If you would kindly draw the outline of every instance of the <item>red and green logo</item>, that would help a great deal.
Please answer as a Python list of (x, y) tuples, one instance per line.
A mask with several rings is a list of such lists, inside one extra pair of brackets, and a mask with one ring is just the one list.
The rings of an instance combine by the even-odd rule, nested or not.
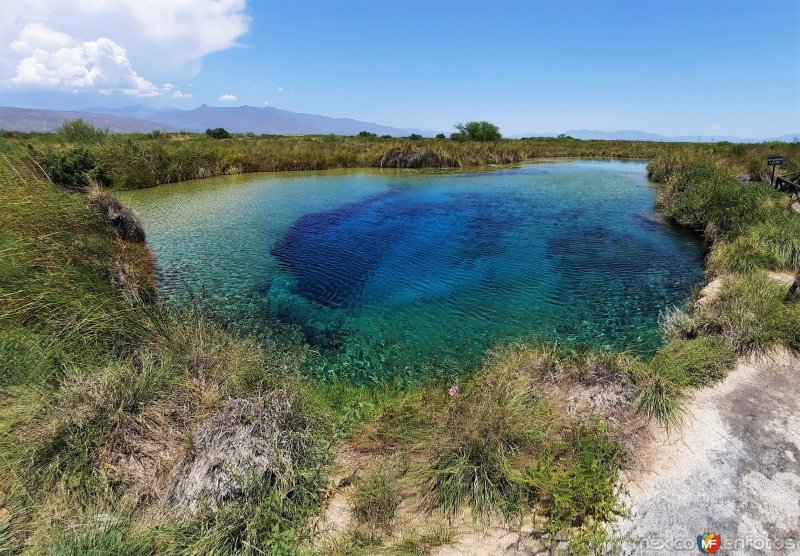
[(697, 540), (698, 547), (702, 553), (714, 553), (718, 551), (721, 545), (721, 540), (720, 536), (713, 533), (706, 533), (702, 535), (698, 535)]

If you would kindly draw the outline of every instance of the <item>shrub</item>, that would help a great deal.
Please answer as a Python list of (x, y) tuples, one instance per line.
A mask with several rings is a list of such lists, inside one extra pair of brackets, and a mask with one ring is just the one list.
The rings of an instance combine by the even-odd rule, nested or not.
[(359, 137), (362, 137), (373, 138), (377, 136), (377, 134), (366, 131), (360, 131), (358, 134)]
[(108, 130), (100, 130), (91, 125), (86, 123), (80, 118), (75, 120), (64, 122), (57, 132), (68, 141), (80, 143), (96, 143), (105, 139), (108, 134)]
[(53, 155), (44, 161), (50, 178), (55, 184), (73, 190), (83, 190), (93, 183), (106, 187), (111, 185), (111, 179), (103, 165), (98, 164), (90, 152), (83, 148), (76, 148), (61, 154)]
[(362, 523), (388, 530), (395, 516), (401, 500), (400, 490), (394, 477), (385, 470), (379, 470), (368, 475), (356, 483), (356, 489), (352, 497), (352, 511), (355, 517)]
[(423, 137), (421, 135), (414, 133), (413, 133), (408, 136), (408, 139), (413, 140), (421, 140)]
[(444, 133), (440, 133), (435, 136), (435, 138), (438, 140), (442, 140), (446, 139), (446, 137)]
[(231, 138), (231, 134), (223, 128), (215, 128), (211, 129), (208, 129), (205, 131), (206, 135), (212, 138), (217, 139), (227, 139)]
[(494, 141), (502, 138), (498, 126), (485, 121), (473, 122), (460, 123), (455, 126), (461, 136), (467, 140), (482, 141)]
[(553, 536), (566, 529), (583, 526), (590, 521), (605, 522), (621, 511), (616, 501), (618, 473), (624, 459), (625, 452), (617, 437), (617, 433), (600, 419), (593, 419), (583, 423), (577, 423), (559, 440), (551, 443), (541, 453), (536, 464), (525, 468), (522, 481), (534, 490), (535, 495), (544, 505), (544, 513), (547, 517), (547, 528)]

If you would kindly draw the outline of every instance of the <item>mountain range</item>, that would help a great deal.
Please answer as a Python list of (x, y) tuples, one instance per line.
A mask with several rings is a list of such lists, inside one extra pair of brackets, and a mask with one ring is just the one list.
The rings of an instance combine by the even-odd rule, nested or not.
[[(789, 142), (800, 140), (800, 133), (764, 138), (747, 138), (720, 135), (714, 136), (691, 135), (675, 136), (669, 136), (633, 130), (606, 131), (600, 130), (572, 129), (563, 132), (564, 135), (579, 139), (648, 141), (665, 142), (714, 142), (727, 141), (733, 143), (754, 143), (778, 141)], [(562, 133), (549, 132), (551, 133), (535, 133), (514, 135), (515, 138), (530, 137), (556, 137)]]
[(204, 104), (197, 108), (188, 110), (174, 109), (150, 109), (139, 106), (116, 108), (94, 107), (78, 112), (68, 112), (43, 109), (0, 108), (0, 129), (19, 131), (54, 131), (66, 121), (82, 117), (87, 123), (116, 132), (140, 132), (153, 130), (202, 132), (209, 128), (223, 127), (230, 132), (243, 133), (299, 135), (318, 134), (357, 135), (361, 130), (380, 135), (407, 136), (413, 133), (432, 137), (433, 132), (419, 129), (403, 129), (346, 118), (333, 118), (325, 116), (292, 112), (271, 107), (240, 106), (236, 107), (213, 107)]
[(0, 107), (0, 129), (12, 131), (37, 132), (47, 132), (57, 130), (64, 122), (81, 118), (86, 122), (98, 128), (107, 129), (113, 132), (130, 133), (149, 132), (155, 129), (166, 129), (164, 125), (160, 123), (140, 118), (106, 114), (86, 111), (63, 111), (44, 109), (32, 109), (8, 107)]
[[(318, 134), (355, 135), (362, 131), (398, 137), (407, 136), (413, 133), (432, 137), (436, 132), (419, 129), (403, 129), (346, 118), (333, 118), (321, 115), (298, 113), (271, 107), (240, 106), (236, 107), (214, 107), (203, 104), (197, 108), (188, 110), (174, 109), (155, 109), (138, 106), (118, 108), (94, 107), (78, 111), (0, 107), (0, 129), (16, 131), (55, 131), (66, 121), (80, 118), (96, 127), (116, 132), (148, 132), (153, 130), (202, 132), (209, 128), (222, 127), (231, 132), (242, 133), (299, 135)], [(792, 142), (800, 139), (800, 133), (758, 139), (727, 136), (668, 136), (634, 130), (609, 131), (581, 129), (571, 129), (562, 134), (579, 139), (628, 140), (677, 142), (712, 142), (727, 141), (735, 143), (778, 141)], [(513, 137), (557, 137), (561, 132), (520, 134)]]

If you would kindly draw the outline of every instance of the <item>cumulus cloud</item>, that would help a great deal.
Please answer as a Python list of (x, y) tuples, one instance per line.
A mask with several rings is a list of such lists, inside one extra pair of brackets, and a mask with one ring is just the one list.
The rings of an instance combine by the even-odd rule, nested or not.
[(282, 86), (278, 86), (276, 90), (280, 93), (284, 92), (284, 87)]
[(132, 67), (124, 48), (108, 38), (100, 38), (94, 41), (88, 41), (69, 46), (64, 46), (51, 52), (40, 48), (35, 48), (30, 56), (22, 59), (17, 66), (15, 75), (11, 81), (15, 85), (38, 86), (48, 88), (72, 90), (92, 89), (104, 92), (118, 91), (126, 94), (143, 97), (159, 96), (161, 92), (157, 86), (140, 76)]
[(179, 98), (188, 96), (174, 88), (168, 89), (152, 84), (165, 78), (189, 78), (199, 70), (202, 57), (209, 53), (229, 48), (248, 29), (245, 0), (30, 0), (7, 2), (0, 11), (0, 82), (5, 86), (32, 86), (79, 90), (92, 89), (147, 96), (166, 94)]
[(41, 23), (29, 23), (23, 27), (15, 40), (10, 43), (11, 49), (15, 52), (24, 54), (28, 54), (32, 52), (36, 49), (41, 49), (51, 51), (71, 45), (74, 42), (72, 37), (68, 34), (53, 30)]
[(219, 101), (224, 102), (233, 102), (237, 100), (237, 97), (231, 94), (224, 94), (219, 97), (218, 98)]

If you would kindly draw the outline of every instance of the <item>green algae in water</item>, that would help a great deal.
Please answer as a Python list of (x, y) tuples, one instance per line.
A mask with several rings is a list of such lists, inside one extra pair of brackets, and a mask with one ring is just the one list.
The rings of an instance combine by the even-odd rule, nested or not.
[(449, 376), (478, 367), (488, 349), (499, 342), (533, 337), (577, 345), (651, 353), (659, 346), (658, 315), (666, 307), (684, 302), (693, 286), (702, 279), (700, 239), (663, 222), (655, 212), (654, 190), (646, 179), (644, 163), (592, 161), (535, 164), (489, 172), (438, 174), (368, 171), (239, 176), (165, 186), (126, 195), (145, 221), (149, 240), (157, 255), (162, 289), (177, 297), (189, 290), (205, 290), (215, 308), (239, 327), (257, 328), (275, 320), (297, 327), (320, 355), (310, 365), (309, 372), (322, 378), (336, 376), (360, 382)]

